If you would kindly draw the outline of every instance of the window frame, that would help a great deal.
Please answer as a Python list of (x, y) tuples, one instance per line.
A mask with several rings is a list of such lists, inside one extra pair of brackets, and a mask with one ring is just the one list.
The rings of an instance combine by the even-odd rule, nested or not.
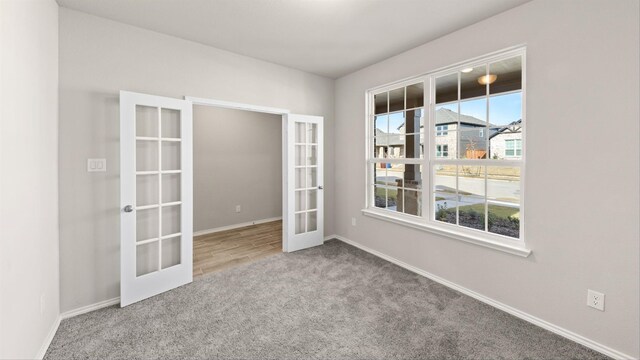
[[(525, 216), (526, 130), (526, 49), (523, 45), (465, 61), (420, 75), (367, 90), (365, 94), (366, 152), (366, 197), (364, 207), (362, 211), (365, 215), (453, 238), (520, 256), (527, 257), (532, 251), (526, 247), (525, 228)], [(522, 62), (521, 89), (521, 117), (522, 121), (520, 154), (513, 157), (518, 159), (484, 159), (448, 159), (436, 156), (436, 138), (442, 131), (435, 128), (435, 78), (455, 73), (464, 68), (484, 65), (519, 56)], [(456, 224), (450, 224), (435, 220), (434, 197), (434, 167), (440, 164), (480, 166), (499, 166), (518, 167), (520, 171), (520, 219), (519, 238), (513, 238), (483, 230), (470, 229)], [(371, 152), (375, 130), (374, 95), (414, 84), (420, 82), (424, 83), (424, 146), (429, 146), (422, 159), (387, 159), (375, 158)], [(409, 215), (375, 207), (373, 164), (385, 161), (393, 163), (414, 163), (419, 162), (422, 166), (422, 216)], [(492, 94), (486, 94), (487, 100)], [(518, 151), (514, 147), (514, 154)]]

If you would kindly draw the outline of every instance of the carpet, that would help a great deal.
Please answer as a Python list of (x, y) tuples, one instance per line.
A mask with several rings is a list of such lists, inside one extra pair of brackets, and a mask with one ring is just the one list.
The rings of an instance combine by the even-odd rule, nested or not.
[(605, 356), (351, 246), (332, 239), (321, 246), (293, 253), (283, 253), (249, 264), (203, 277), (187, 285), (124, 308), (113, 306), (62, 321), (44, 359), (386, 359), (601, 359)]

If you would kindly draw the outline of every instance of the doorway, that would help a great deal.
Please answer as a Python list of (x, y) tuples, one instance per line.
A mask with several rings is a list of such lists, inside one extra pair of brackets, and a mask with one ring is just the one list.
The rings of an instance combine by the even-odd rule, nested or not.
[[(282, 251), (291, 252), (323, 244), (323, 118), (319, 116), (289, 114), (288, 110), (189, 97), (184, 100), (125, 91), (120, 91), (120, 210), (121, 272), (120, 276), (121, 306), (126, 306), (193, 281), (193, 106), (200, 105), (273, 114), (281, 117), (282, 131), (280, 136), (282, 147), (281, 157), (282, 213), (281, 237)], [(255, 187), (261, 179), (249, 170), (253, 181), (248, 187)], [(222, 157), (232, 156), (223, 149), (210, 156)], [(237, 136), (239, 144), (247, 144), (242, 134)]]
[(193, 277), (224, 270), (243, 264), (250, 263), (282, 252), (282, 115), (203, 105), (193, 105), (193, 234)]

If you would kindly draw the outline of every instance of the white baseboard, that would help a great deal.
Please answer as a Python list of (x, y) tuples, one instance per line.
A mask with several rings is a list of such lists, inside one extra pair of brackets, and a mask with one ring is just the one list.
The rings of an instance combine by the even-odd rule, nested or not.
[(66, 319), (83, 314), (100, 309), (114, 305), (120, 303), (120, 297), (110, 299), (106, 300), (96, 303), (85, 306), (75, 309), (67, 311), (61, 314), (60, 317), (62, 320)]
[(193, 233), (193, 236), (199, 236), (224, 231), (253, 225), (271, 222), (283, 219), (281, 217), (275, 217), (263, 219), (242, 223), (225, 226), (209, 229), (198, 231)]
[(336, 239), (404, 268), (464, 294), (528, 322), (592, 349), (615, 359), (635, 359), (634, 357), (623, 353), (580, 335), (507, 305), (497, 301), (440, 277), (403, 262), (380, 252), (338, 235), (331, 235), (324, 239)]
[(60, 324), (61, 320), (61, 316), (58, 315), (55, 320), (50, 330), (41, 347), (36, 356), (36, 359), (40, 360), (43, 359), (56, 333)]

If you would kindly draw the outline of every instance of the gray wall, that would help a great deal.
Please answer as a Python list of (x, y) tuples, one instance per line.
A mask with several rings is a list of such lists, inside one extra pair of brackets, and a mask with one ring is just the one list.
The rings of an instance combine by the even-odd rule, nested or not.
[[(60, 139), (60, 272), (61, 310), (66, 311), (119, 296), (119, 118), (118, 91), (123, 90), (180, 98), (186, 95), (289, 109), (296, 113), (325, 116), (326, 170), (325, 174), (327, 214), (333, 209), (333, 120), (333, 80), (227, 52), (184, 40), (62, 8), (60, 12)], [(107, 158), (107, 173), (86, 173), (86, 158)], [(325, 233), (334, 233), (332, 218), (327, 218)]]
[[(193, 212), (194, 232), (270, 218), (282, 217), (282, 116), (255, 112), (228, 109), (206, 106), (194, 106), (194, 144), (193, 148), (194, 154), (194, 208)], [(236, 214), (235, 205), (241, 205), (241, 212)]]
[[(336, 84), (335, 177), (336, 190), (335, 221), (338, 234), (493, 299), (637, 358), (640, 354), (639, 345), (639, 175), (639, 2), (634, 0), (604, 1), (562, 1), (531, 2), (339, 79)], [(527, 244), (534, 254), (526, 259), (364, 216), (360, 212), (365, 200), (364, 141), (365, 91), (369, 88), (415, 75), (518, 44), (527, 44), (527, 158), (525, 199)], [(586, 306), (587, 288), (606, 293), (606, 312), (601, 312)], [(351, 217), (357, 217), (357, 226), (351, 226)]]
[(58, 202), (58, 150), (58, 6), (54, 0), (2, 0), (0, 4), (0, 199), (0, 359), (34, 358), (39, 356), (47, 337), (56, 323), (59, 311)]

